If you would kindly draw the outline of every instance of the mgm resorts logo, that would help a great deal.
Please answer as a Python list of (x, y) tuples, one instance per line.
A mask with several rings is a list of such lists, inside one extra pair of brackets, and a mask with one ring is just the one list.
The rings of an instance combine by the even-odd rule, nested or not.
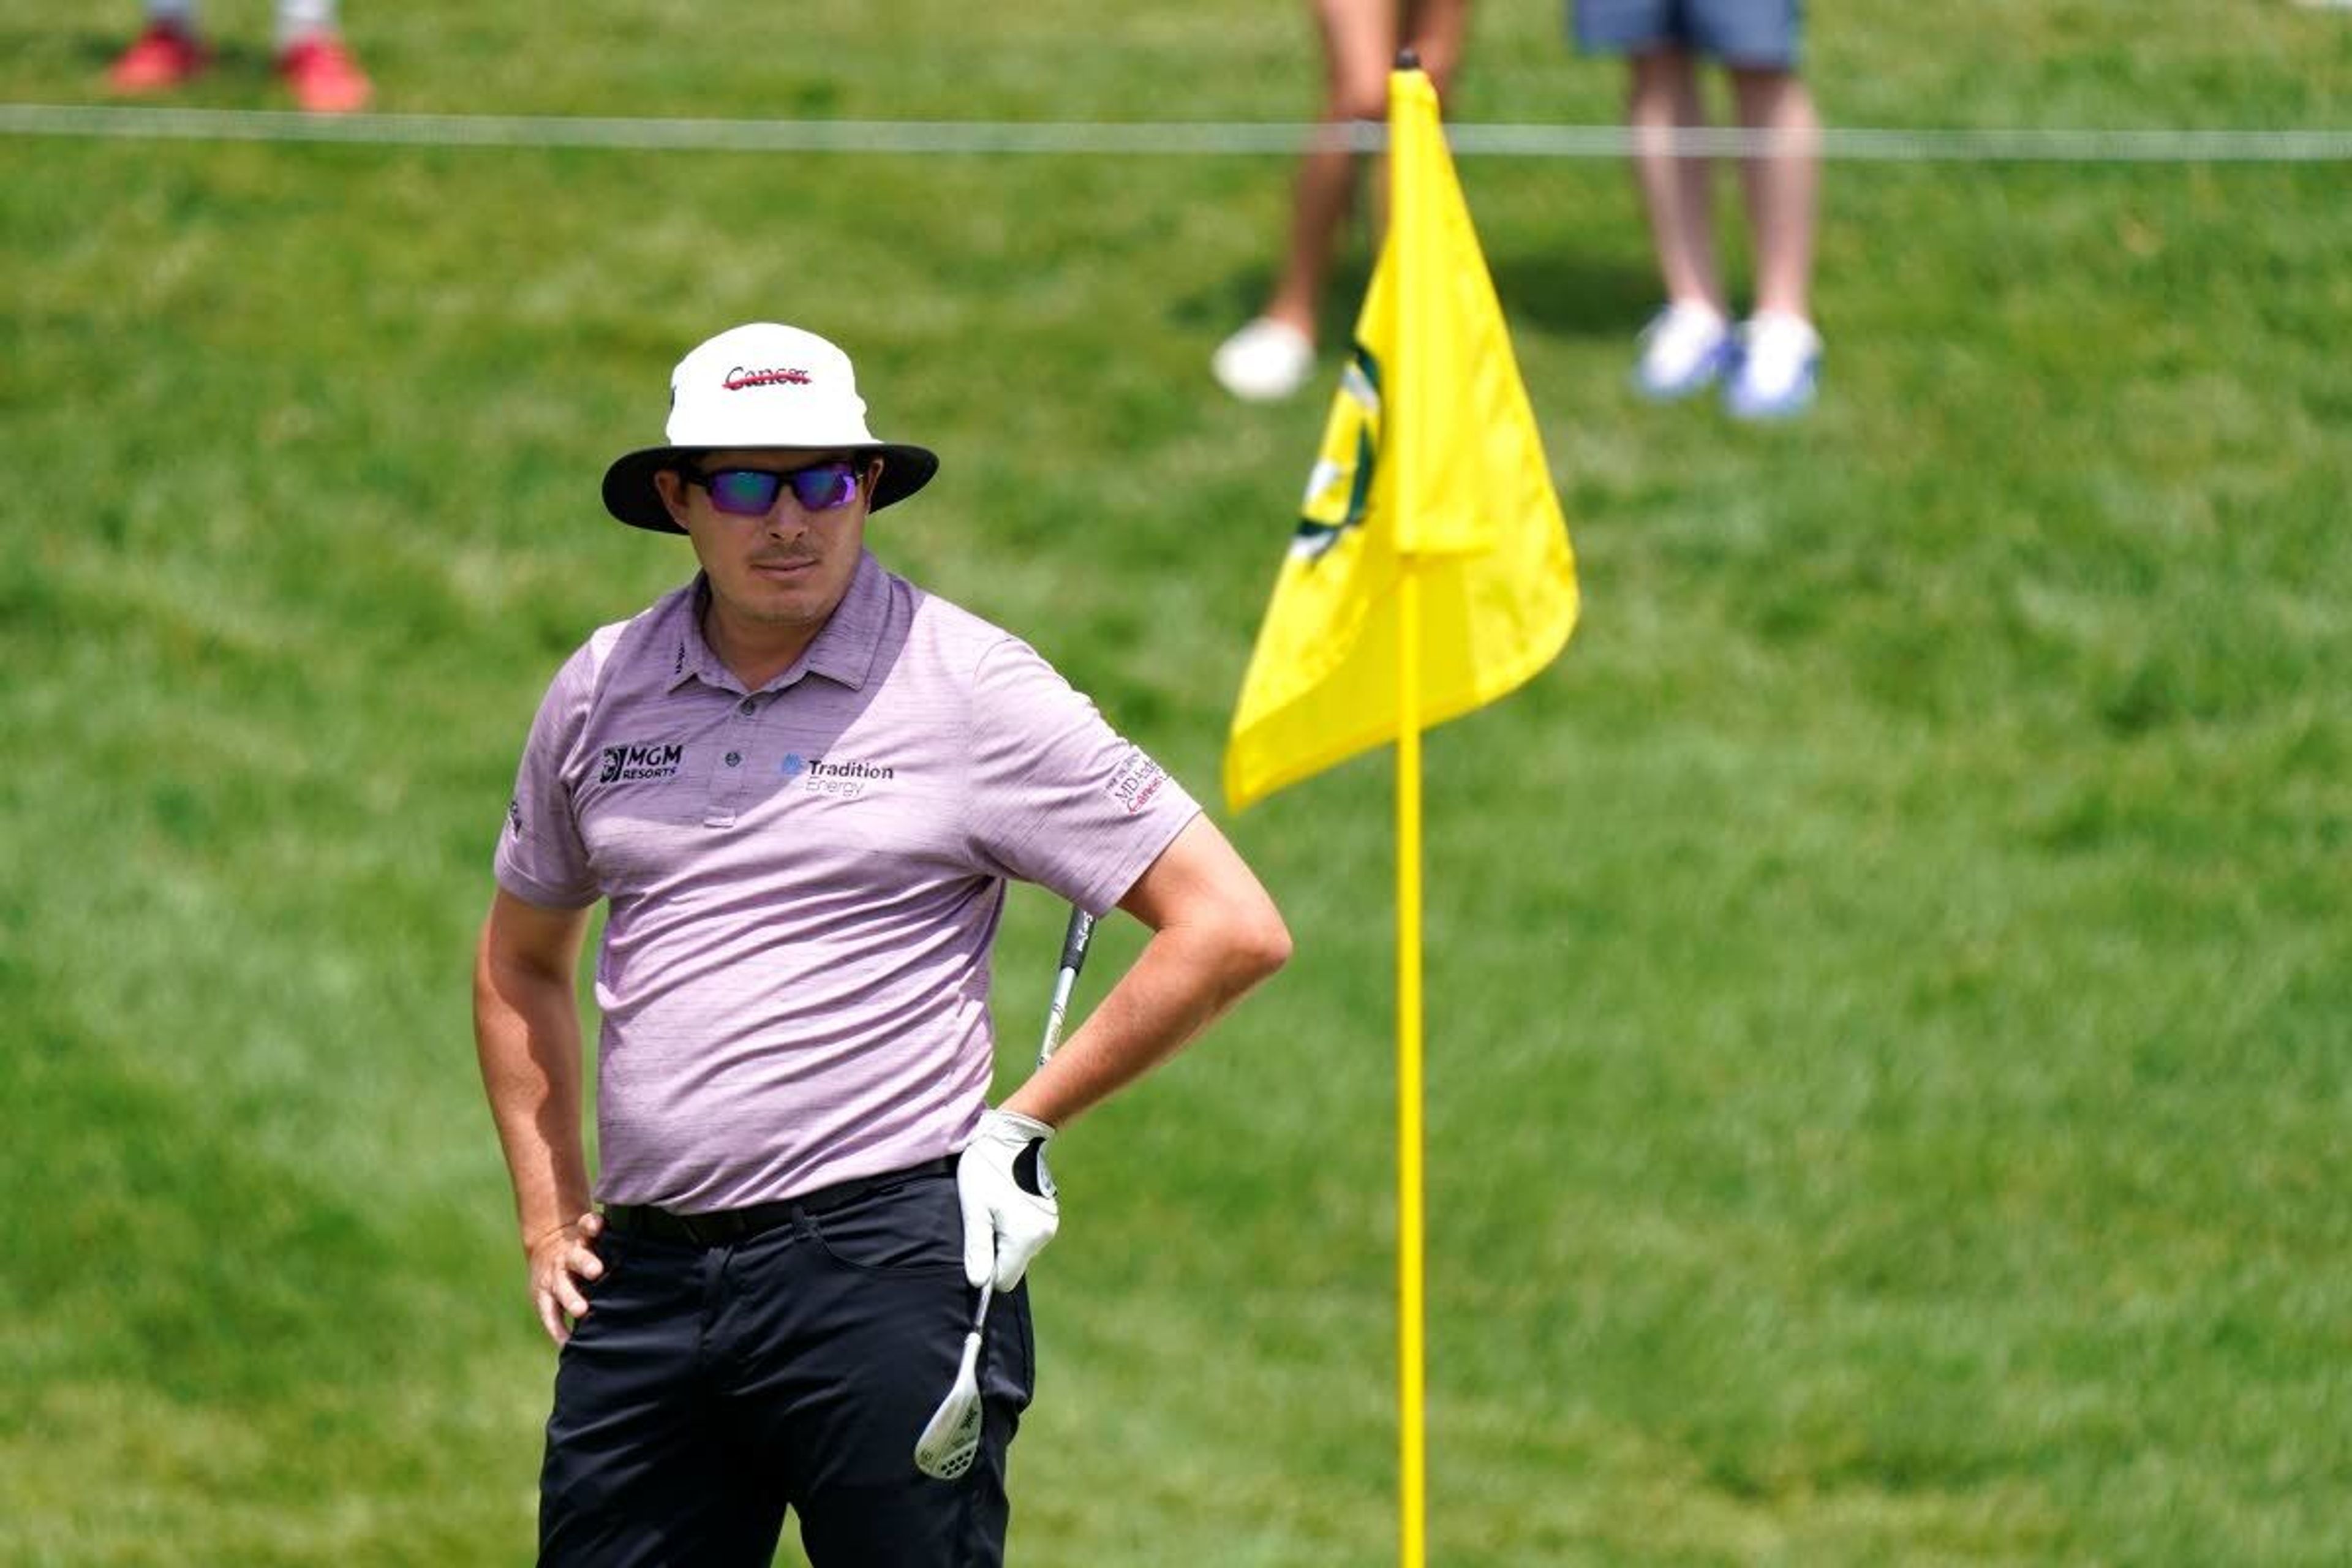
[(608, 784), (667, 779), (675, 776), (682, 764), (683, 747), (680, 743), (658, 742), (603, 747), (598, 783)]

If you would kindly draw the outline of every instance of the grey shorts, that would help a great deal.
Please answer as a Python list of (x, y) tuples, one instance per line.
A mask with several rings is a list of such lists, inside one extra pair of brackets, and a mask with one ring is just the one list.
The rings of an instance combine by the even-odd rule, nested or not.
[(1672, 46), (1738, 67), (1794, 68), (1799, 56), (1802, 0), (1571, 0), (1573, 37), (1580, 49), (1592, 54), (1637, 55)]

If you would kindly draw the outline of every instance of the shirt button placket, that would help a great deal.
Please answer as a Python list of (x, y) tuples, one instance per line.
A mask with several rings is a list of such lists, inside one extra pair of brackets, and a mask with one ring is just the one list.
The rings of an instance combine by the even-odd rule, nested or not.
[(755, 736), (760, 704), (755, 697), (742, 697), (720, 737), (725, 749), (712, 775), (704, 824), (707, 827), (721, 828), (733, 826), (744, 779), (749, 772), (748, 754)]

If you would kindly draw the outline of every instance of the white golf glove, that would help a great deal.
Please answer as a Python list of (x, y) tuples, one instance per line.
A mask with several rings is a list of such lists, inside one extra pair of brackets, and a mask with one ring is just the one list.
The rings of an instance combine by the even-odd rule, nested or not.
[(957, 1180), (964, 1226), (964, 1261), (968, 1283), (976, 1289), (992, 1278), (997, 1291), (1009, 1290), (1020, 1281), (1029, 1263), (1055, 1236), (1059, 1223), (1055, 1190), (1045, 1161), (1045, 1146), (1055, 1131), (1048, 1124), (1018, 1113), (989, 1109), (983, 1112), (977, 1132), (958, 1161)]

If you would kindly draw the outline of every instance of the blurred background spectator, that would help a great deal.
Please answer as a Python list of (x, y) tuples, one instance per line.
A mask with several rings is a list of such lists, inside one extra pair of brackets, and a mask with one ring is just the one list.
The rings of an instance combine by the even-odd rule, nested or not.
[[(1252, 401), (1276, 401), (1295, 394), (1313, 371), (1318, 304), (1339, 234), (1356, 206), (1357, 157), (1343, 146), (1319, 146), (1307, 153), (1298, 172), (1287, 253), (1272, 295), (1256, 316), (1221, 344), (1212, 360), (1214, 376), (1233, 395)], [(1389, 76), (1400, 47), (1412, 47), (1443, 98), (1446, 92), (1466, 34), (1471, 0), (1312, 0), (1321, 36), (1328, 79), (1321, 124), (1334, 131), (1356, 121), (1385, 122)]]
[[(319, 113), (349, 113), (365, 107), (373, 86), (341, 40), (337, 26), (337, 0), (276, 0), (275, 52), (277, 68), (301, 109)], [(147, 94), (169, 90), (192, 79), (208, 67), (213, 55), (198, 29), (194, 0), (147, 0), (145, 29), (110, 68), (109, 83), (120, 94)]]
[[(1572, 0), (1575, 40), (1588, 53), (1625, 55), (1629, 61), (1628, 121), (1634, 133), (1634, 162), (1667, 300), (1642, 333), (1633, 379), (1638, 392), (1662, 402), (1690, 396), (1723, 380), (1726, 407), (1738, 417), (1766, 418), (1801, 414), (1815, 397), (1823, 343), (1811, 319), (1810, 290), (1818, 199), (1818, 121), (1810, 94), (1797, 73), (1802, 0)], [(1755, 305), (1748, 319), (1735, 330), (1718, 263), (1711, 214), (1713, 163), (1675, 150), (1673, 132), (1707, 123), (1697, 71), (1702, 57), (1721, 62), (1728, 73), (1738, 125), (1767, 139), (1767, 145), (1745, 149), (1740, 165), (1755, 254)]]

